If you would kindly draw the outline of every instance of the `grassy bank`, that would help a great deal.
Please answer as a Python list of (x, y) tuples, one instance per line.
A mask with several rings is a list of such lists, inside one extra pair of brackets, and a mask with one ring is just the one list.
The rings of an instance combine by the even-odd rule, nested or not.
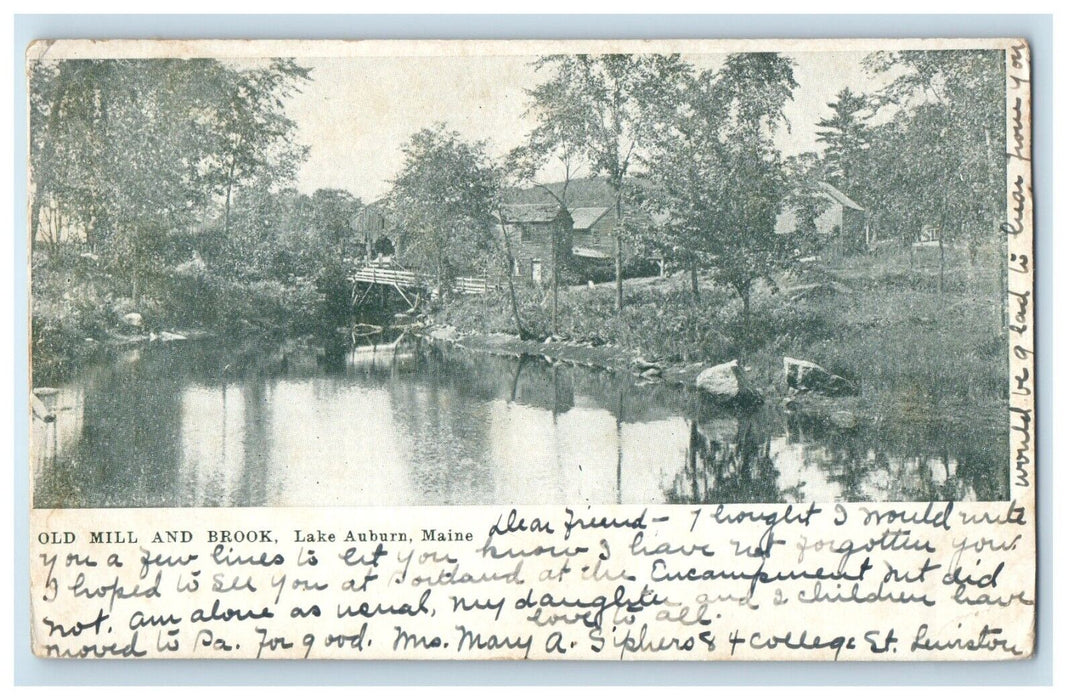
[[(187, 266), (142, 281), (145, 289), (135, 300), (128, 280), (117, 275), (94, 257), (72, 254), (51, 256), (35, 250), (32, 261), (31, 353), (34, 377), (63, 375), (87, 360), (113, 347), (142, 342), (167, 331), (192, 336), (211, 334), (227, 337), (240, 344), (254, 339), (283, 338), (312, 333), (331, 325), (339, 311), (324, 302), (333, 290), (326, 290), (314, 280), (298, 278), (284, 279), (262, 279), (214, 274), (203, 267)], [(128, 315), (137, 314), (137, 323)]]
[[(616, 315), (613, 289), (605, 286), (570, 288), (560, 294), (559, 342), (530, 345), (548, 355), (585, 355), (585, 348), (592, 348), (591, 364), (622, 365), (638, 355), (662, 363), (673, 377), (690, 376), (686, 370), (739, 358), (755, 385), (770, 394), (778, 389), (784, 355), (813, 361), (862, 384), (862, 401), (876, 412), (912, 417), (941, 410), (947, 415), (978, 412), (984, 407), (1001, 405), (1006, 395), (1006, 337), (1001, 325), (999, 282), (996, 270), (977, 266), (958, 256), (944, 270), (944, 293), (939, 292), (939, 266), (919, 259), (911, 270), (908, 258), (896, 255), (852, 257), (834, 264), (817, 264), (780, 276), (775, 289), (759, 284), (754, 288), (750, 322), (744, 322), (741, 303), (731, 292), (703, 283), (697, 299), (689, 290), (685, 277), (629, 281), (626, 287), (626, 308)], [(482, 297), (458, 298), (431, 313), (434, 322), (453, 326), (465, 335), (516, 334), (506, 291)], [(551, 336), (551, 294), (528, 286), (520, 291), (520, 312), (526, 327), (541, 336)], [(500, 336), (499, 345), (530, 347)], [(489, 341), (470, 339), (471, 345)]]

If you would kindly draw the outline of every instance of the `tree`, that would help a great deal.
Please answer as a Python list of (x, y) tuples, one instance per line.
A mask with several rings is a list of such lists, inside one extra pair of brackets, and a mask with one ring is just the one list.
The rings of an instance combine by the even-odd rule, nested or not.
[[(940, 249), (939, 292), (943, 294), (946, 245), (953, 239), (965, 239), (972, 256), (981, 243), (997, 235), (1004, 210), (1005, 109), (1003, 52), (996, 50), (972, 51), (919, 51), (881, 52), (866, 58), (865, 66), (877, 74), (890, 76), (890, 81), (873, 97), (878, 106), (890, 109), (888, 121), (877, 124), (871, 134), (870, 158), (874, 175), (872, 205), (886, 215), (891, 227), (913, 222), (914, 228), (903, 239), (912, 241), (925, 225), (934, 228)], [(898, 214), (914, 210), (918, 216), (900, 221)]]
[(297, 124), (283, 111), (284, 100), (300, 89), (299, 85), (309, 79), (309, 69), (300, 66), (292, 59), (276, 58), (268, 65), (243, 70), (215, 71), (212, 75), (214, 81), (205, 87), (214, 93), (213, 134), (218, 143), (213, 146), (220, 162), (216, 164), (217, 184), (224, 196), (224, 235), (230, 234), (231, 206), (235, 188), (261, 177), (277, 182), (289, 182), (294, 178), (298, 167), (308, 154), (308, 147), (297, 144), (293, 139)]
[(207, 172), (211, 127), (199, 119), (211, 104), (200, 86), (220, 65), (213, 61), (43, 61), (36, 68), (41, 79), (35, 87), (37, 108), (32, 110), (31, 128), (40, 144), (34, 169), (36, 206), (54, 201), (85, 229), (87, 239), (103, 253), (109, 266), (130, 275), (131, 297), (139, 297), (142, 282), (166, 263), (170, 234), (190, 227), (211, 195)]
[(801, 253), (807, 255), (816, 255), (828, 241), (823, 240), (816, 222), (830, 200), (821, 193), (816, 183), (829, 179), (825, 164), (817, 153), (805, 152), (786, 159), (784, 164), (789, 190), (784, 205), (793, 209), (795, 217), (796, 244)]
[[(559, 208), (559, 214), (556, 218), (550, 242), (550, 252), (552, 280), (552, 335), (558, 335), (559, 279), (564, 253), (570, 254), (566, 244), (571, 233), (572, 224), (569, 195), (572, 176), (577, 172), (579, 157), (576, 147), (569, 138), (564, 137), (561, 124), (547, 123), (541, 125), (530, 133), (526, 145), (515, 149), (508, 155), (505, 175), (517, 184), (533, 184), (551, 197)], [(551, 161), (557, 162), (562, 171), (563, 180), (554, 187), (537, 181), (538, 173)]]
[(616, 284), (616, 308), (621, 311), (623, 303), (623, 214), (624, 184), (634, 162), (649, 116), (649, 104), (686, 68), (677, 55), (660, 55), (603, 54), (599, 55), (553, 55), (543, 57), (533, 64), (538, 72), (551, 72), (549, 79), (529, 91), (530, 103), (525, 115), (537, 120), (539, 126), (530, 140), (560, 148), (562, 152), (581, 157), (593, 173), (606, 176), (614, 193), (616, 218), (615, 270)]
[(835, 101), (826, 104), (834, 113), (817, 122), (817, 141), (825, 145), (823, 161), (825, 179), (835, 186), (849, 192), (857, 192), (859, 184), (861, 163), (868, 147), (868, 126), (865, 119), (871, 114), (868, 98), (863, 94), (855, 93), (845, 86), (838, 94)]
[(416, 132), (403, 147), (405, 159), (402, 170), (394, 179), (387, 199), (393, 223), (400, 231), (400, 254), (412, 265), (435, 276), (437, 289), (443, 294), (450, 294), (456, 272), (472, 268), (474, 260), (491, 253), (494, 248), (492, 236), (498, 188), (498, 173), (486, 153), (484, 142), (466, 142), (456, 131), (448, 131), (444, 123)]
[[(31, 67), (31, 167), (34, 196), (30, 225), (39, 236), (40, 214), (47, 206), (84, 234), (86, 241), (100, 253), (108, 268), (130, 278), (130, 296), (139, 298), (148, 279), (161, 276), (182, 252), (175, 242), (209, 217), (220, 196), (225, 196), (225, 220), (229, 216), (231, 186), (253, 175), (253, 163), (268, 164), (268, 153), (290, 152), (292, 166), (302, 154), (289, 145), (292, 124), (282, 116), (283, 87), (302, 72), (289, 61), (243, 71), (211, 59), (36, 61)], [(242, 159), (232, 138), (237, 133), (263, 157), (247, 153)], [(278, 183), (293, 174), (293, 167), (268, 173)]]
[(717, 73), (707, 69), (684, 78), (682, 105), (668, 104), (654, 118), (655, 130), (662, 134), (653, 141), (646, 159), (647, 172), (657, 189), (651, 205), (665, 218), (665, 239), (684, 256), (687, 264), (708, 266), (714, 279), (730, 286), (742, 301), (745, 326), (749, 330), (751, 289), (755, 280), (768, 278), (791, 258), (795, 242), (775, 233), (775, 220), (788, 185), (772, 138), (773, 130), (787, 122), (782, 110), (796, 86), (791, 60), (773, 53), (732, 54)]
[(357, 248), (353, 221), (362, 206), (361, 200), (346, 190), (321, 188), (315, 191), (309, 200), (312, 211), (312, 219), (310, 223), (314, 234), (325, 248), (333, 252), (340, 263), (346, 258), (348, 248)]

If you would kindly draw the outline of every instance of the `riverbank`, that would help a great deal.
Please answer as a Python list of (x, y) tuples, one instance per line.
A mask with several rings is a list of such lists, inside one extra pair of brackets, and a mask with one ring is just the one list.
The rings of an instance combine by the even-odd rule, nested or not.
[(278, 340), (312, 334), (339, 324), (335, 321), (346, 316), (348, 290), (321, 289), (314, 279), (293, 277), (283, 279), (234, 278), (207, 269), (205, 265), (185, 264), (159, 274), (150, 285), (145, 279), (137, 296), (129, 280), (121, 279), (110, 266), (90, 253), (76, 255), (74, 250), (51, 254), (35, 249), (32, 257), (31, 354), (33, 377), (53, 379), (68, 374), (112, 349), (158, 341), (165, 342), (218, 336), (239, 345), (253, 341)]
[(913, 269), (904, 259), (858, 256), (823, 266), (803, 267), (753, 291), (751, 318), (745, 323), (740, 302), (728, 292), (703, 282), (698, 296), (692, 295), (685, 275), (629, 281), (625, 286), (626, 304), (621, 314), (614, 311), (614, 290), (602, 285), (569, 288), (561, 291), (559, 333), (551, 334), (550, 294), (530, 286), (519, 291), (520, 314), (527, 331), (544, 340), (520, 341), (505, 292), (478, 297), (460, 297), (430, 312), (427, 333), (432, 339), (491, 354), (539, 356), (549, 360), (640, 375), (647, 366), (659, 368), (638, 381), (663, 381), (691, 387), (702, 369), (737, 358), (749, 384), (770, 402), (786, 396), (782, 359), (787, 356), (815, 362), (861, 387), (859, 396), (835, 399), (812, 396), (794, 397), (800, 409), (831, 413), (847, 411), (861, 420), (931, 421), (937, 419), (1003, 421), (1006, 396), (1006, 345), (996, 271), (961, 260), (948, 264), (941, 295), (937, 269), (919, 261)]
[(703, 362), (659, 364), (659, 372), (643, 377), (639, 360), (651, 365), (641, 354), (620, 346), (608, 344), (595, 346), (585, 341), (568, 340), (549, 337), (542, 341), (532, 340), (521, 340), (518, 336), (505, 333), (462, 332), (453, 326), (433, 324), (417, 332), (423, 337), (434, 342), (446, 344), (474, 352), (480, 352), (496, 356), (513, 357), (529, 356), (542, 358), (551, 364), (558, 363), (622, 373), (635, 373), (641, 381), (657, 381), (684, 386), (693, 386), (697, 376), (705, 367)]

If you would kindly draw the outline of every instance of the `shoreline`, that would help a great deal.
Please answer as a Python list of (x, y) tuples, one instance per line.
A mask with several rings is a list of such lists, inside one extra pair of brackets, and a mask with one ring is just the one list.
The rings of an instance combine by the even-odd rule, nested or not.
[[(707, 367), (703, 362), (685, 363), (656, 363), (627, 348), (612, 344), (596, 345), (579, 341), (548, 339), (544, 341), (524, 340), (506, 333), (461, 332), (454, 326), (447, 324), (430, 324), (415, 331), (416, 335), (430, 341), (475, 352), (481, 352), (495, 356), (510, 357), (528, 356), (541, 358), (550, 364), (559, 363), (616, 373), (629, 374), (641, 381), (667, 384), (695, 389), (695, 378)], [(635, 362), (640, 359), (661, 369), (658, 376), (643, 376), (638, 370)]]
[[(464, 332), (450, 324), (430, 323), (410, 331), (426, 341), (456, 349), (502, 357), (537, 357), (551, 365), (556, 363), (633, 377), (638, 383), (663, 384), (695, 392), (704, 397), (710, 398), (706, 392), (696, 386), (697, 376), (710, 365), (701, 362), (685, 363), (660, 363), (660, 376), (643, 376), (634, 363), (640, 355), (630, 349), (612, 344), (594, 346), (583, 342), (564, 340), (526, 341), (508, 333)], [(774, 383), (751, 373), (752, 368), (746, 366), (747, 386), (758, 394), (761, 400), (755, 408), (767, 407), (788, 414), (823, 420), (842, 430), (852, 430), (866, 425), (890, 422), (921, 425), (941, 423), (957, 425), (972, 424), (980, 420), (980, 411), (952, 405), (936, 407), (936, 412), (918, 411), (862, 394), (847, 396), (829, 396), (813, 392), (788, 393), (779, 381)]]

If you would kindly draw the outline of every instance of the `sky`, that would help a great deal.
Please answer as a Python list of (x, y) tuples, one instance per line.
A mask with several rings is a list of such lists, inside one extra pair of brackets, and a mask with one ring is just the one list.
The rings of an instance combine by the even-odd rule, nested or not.
[[(522, 143), (534, 124), (523, 116), (527, 102), (526, 91), (542, 80), (532, 67), (533, 56), (480, 56), (437, 56), (326, 58), (303, 58), (298, 61), (311, 69), (311, 81), (285, 104), (288, 112), (298, 125), (297, 141), (310, 147), (309, 158), (298, 173), (297, 189), (308, 194), (319, 188), (344, 188), (368, 202), (384, 195), (403, 162), (401, 147), (412, 133), (441, 121), (468, 140), (487, 140), (490, 154), (498, 158)], [(817, 149), (814, 124), (831, 112), (827, 105), (845, 85), (856, 91), (871, 91), (881, 85), (881, 80), (860, 68), (864, 52), (784, 53), (796, 62), (795, 77), (799, 85), (785, 111), (791, 131), (776, 134), (776, 143), (785, 156)], [(684, 55), (682, 59), (703, 67), (718, 68), (725, 58), (721, 54)]]

